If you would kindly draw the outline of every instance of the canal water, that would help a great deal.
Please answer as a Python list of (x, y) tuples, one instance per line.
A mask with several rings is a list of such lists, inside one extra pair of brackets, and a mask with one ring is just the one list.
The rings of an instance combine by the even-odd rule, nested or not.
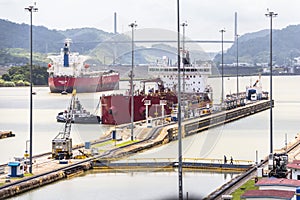
[[(177, 172), (141, 172), (99, 173), (95, 171), (86, 173), (82, 176), (58, 182), (21, 195), (11, 199), (84, 199), (172, 199), (176, 197), (178, 192), (177, 179)], [(196, 135), (183, 139), (183, 155), (187, 158), (197, 158), (222, 159), (225, 154), (228, 158), (232, 156), (234, 160), (246, 160), (255, 161), (257, 151), (259, 160), (267, 156), (270, 150), (269, 139), (270, 135), (269, 126), (270, 112), (268, 110), (231, 123), (208, 130)], [(12, 130), (17, 137), (0, 140), (0, 163), (6, 163), (15, 156), (22, 156), (26, 149), (26, 142), (29, 138), (29, 88), (0, 88), (0, 130)], [(299, 76), (278, 76), (273, 78), (273, 98), (276, 104), (273, 110), (274, 128), (273, 132), (274, 140), (274, 149), (284, 147), (286, 135), (288, 142), (293, 140), (299, 131), (300, 97), (298, 90)], [(33, 132), (33, 150), (34, 154), (51, 151), (51, 141), (63, 127), (63, 124), (57, 123), (55, 117), (58, 112), (65, 110), (70, 100), (70, 95), (50, 94), (48, 87), (38, 87), (33, 89), (37, 94), (33, 96), (34, 106), (33, 119), (34, 123)], [(237, 174), (198, 172), (193, 172), (184, 172), (183, 181), (184, 195), (188, 191), (189, 197), (200, 198), (207, 195)], [(91, 140), (96, 139), (107, 130), (108, 126), (92, 125), (82, 125), (74, 124), (72, 128), (72, 137), (75, 143), (80, 143)], [(177, 142), (173, 142), (166, 145), (132, 156), (132, 158), (177, 158)], [(78, 94), (79, 98), (88, 111), (94, 112), (101, 92), (92, 94)], [(236, 77), (226, 78), (224, 80), (224, 90), (226, 94), (236, 92)], [(258, 77), (239, 77), (239, 91), (245, 91), (246, 86), (254, 84)], [(214, 89), (214, 102), (219, 101), (221, 80), (217, 78), (210, 78), (209, 81)], [(262, 75), (261, 80), (264, 90), (269, 90), (269, 77)]]

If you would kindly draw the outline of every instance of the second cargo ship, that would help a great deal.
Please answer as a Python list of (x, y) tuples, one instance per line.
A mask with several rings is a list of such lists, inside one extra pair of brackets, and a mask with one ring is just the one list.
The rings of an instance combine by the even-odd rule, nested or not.
[(65, 92), (72, 93), (73, 89), (77, 89), (75, 90), (82, 93), (87, 92), (98, 92), (119, 89), (119, 73), (112, 70), (96, 71), (92, 71), (89, 65), (84, 62), (88, 59), (88, 56), (79, 55), (79, 52), (70, 52), (70, 45), (71, 41), (70, 39), (66, 39), (63, 47), (60, 54), (61, 55), (49, 56), (52, 62), (48, 64), (48, 70), (47, 70), (49, 74), (48, 83), (51, 93), (60, 93)]

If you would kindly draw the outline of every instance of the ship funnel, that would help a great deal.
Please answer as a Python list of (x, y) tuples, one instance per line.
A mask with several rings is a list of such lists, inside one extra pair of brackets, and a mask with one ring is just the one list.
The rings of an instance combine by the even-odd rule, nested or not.
[(65, 42), (64, 50), (63, 48), (64, 58), (64, 67), (69, 67), (69, 55), (70, 51), (69, 46), (70, 42), (71, 41), (67, 40)]

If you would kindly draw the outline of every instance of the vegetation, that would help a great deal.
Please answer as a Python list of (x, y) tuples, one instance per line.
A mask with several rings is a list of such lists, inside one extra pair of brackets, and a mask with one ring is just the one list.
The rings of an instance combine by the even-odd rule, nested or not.
[(243, 185), (234, 192), (232, 193), (233, 199), (234, 200), (240, 200), (240, 196), (242, 196), (243, 195), (245, 191), (250, 190), (257, 190), (258, 188), (259, 187), (255, 186), (255, 180), (253, 179), (248, 180), (244, 185)]
[[(21, 66), (26, 65), (28, 62), (29, 64), (30, 52), (27, 50), (29, 49), (13, 48), (3, 48), (5, 49), (0, 49), (0, 66), (15, 66), (13, 65)], [(46, 66), (49, 61), (46, 54), (39, 53), (33, 52), (33, 60), (37, 65)]]
[(120, 147), (124, 146), (138, 142), (138, 140), (136, 140), (130, 141), (132, 140), (128, 141), (121, 143), (120, 143), (115, 146)]
[[(19, 66), (11, 67), (8, 71), (8, 73), (6, 73), (1, 76), (0, 83), (0, 87), (6, 87), (25, 86), (29, 86), (30, 84), (30, 68), (29, 64), (24, 66)], [(47, 85), (48, 83), (48, 77), (47, 68), (33, 65), (32, 70), (32, 75), (33, 85)]]
[[(102, 143), (93, 145), (93, 147), (99, 148), (107, 145), (115, 144), (117, 142), (113, 140), (109, 140), (109, 141)], [(121, 143), (116, 144), (116, 147), (120, 147), (125, 146), (129, 144), (132, 144), (139, 141), (137, 140), (131, 141), (130, 139), (130, 141), (126, 141)]]
[[(273, 60), (274, 64), (289, 66), (294, 63), (294, 58), (300, 56), (300, 42), (297, 37), (300, 33), (300, 25), (290, 25), (283, 29), (279, 30), (273, 30), (273, 51), (272, 49), (273, 56)], [(239, 58), (239, 62), (246, 62), (254, 65), (258, 63), (268, 63), (270, 50), (269, 41), (270, 41), (269, 30), (263, 30), (258, 32), (248, 33), (239, 37), (238, 42), (239, 52), (238, 50)], [(236, 40), (231, 47), (224, 54), (224, 63), (230, 64), (236, 62), (236, 53), (237, 45)], [(218, 54), (214, 59), (215, 62), (221, 62), (221, 54)]]
[[(90, 56), (91, 64), (129, 64), (131, 61), (131, 48), (130, 37), (123, 34), (115, 34), (102, 31), (95, 28), (86, 28), (68, 29), (63, 31), (51, 30), (42, 26), (33, 26), (34, 35), (33, 40), (34, 63), (41, 66), (46, 66), (47, 62), (47, 54), (56, 53), (61, 49), (66, 38), (71, 38), (72, 42), (71, 51)], [(29, 60), (29, 32), (30, 26), (26, 24), (19, 24), (11, 22), (7, 20), (0, 19), (0, 31), (1, 35), (0, 46), (0, 66), (8, 66), (25, 65)], [(239, 62), (255, 65), (261, 63), (265, 64), (269, 62), (269, 30), (263, 30), (242, 35), (238, 38), (238, 48)], [(300, 56), (300, 41), (298, 37), (300, 33), (300, 25), (292, 25), (280, 30), (273, 30), (273, 56), (274, 64), (283, 65), (287, 66), (293, 64), (295, 58)], [(153, 44), (152, 49), (140, 46), (137, 47), (135, 56), (136, 64), (142, 64), (155, 61), (165, 55), (176, 58), (176, 48), (163, 44)], [(198, 50), (191, 50), (190, 54), (192, 59), (200, 59), (204, 60), (213, 57), (215, 63), (221, 63), (221, 53), (216, 55), (211, 55), (206, 52)], [(224, 64), (231, 64), (236, 62), (237, 48), (237, 43), (235, 40), (229, 49), (224, 54)], [(128, 41), (118, 43), (112, 41)]]
[(102, 143), (94, 144), (93, 147), (97, 148), (104, 147), (104, 146), (113, 144), (115, 142), (112, 140), (110, 140)]

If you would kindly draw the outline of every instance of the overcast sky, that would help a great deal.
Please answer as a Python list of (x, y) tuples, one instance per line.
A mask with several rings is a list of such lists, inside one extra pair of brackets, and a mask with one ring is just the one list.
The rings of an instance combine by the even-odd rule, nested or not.
[[(165, 29), (173, 31), (177, 30), (177, 0), (35, 0), (38, 12), (34, 13), (33, 20), (34, 25), (41, 25), (51, 29), (63, 30), (73, 28), (93, 27), (99, 29), (109, 32), (114, 32), (114, 12), (117, 12), (117, 29), (120, 33), (132, 30), (128, 27), (129, 23), (136, 21), (138, 25), (137, 29), (152, 28)], [(181, 22), (187, 21), (186, 36), (194, 40), (220, 40), (221, 36), (219, 31), (225, 27), (224, 40), (233, 40), (234, 30), (234, 13), (238, 12), (238, 34), (241, 35), (249, 32), (253, 32), (269, 28), (270, 22), (269, 18), (265, 17), (268, 8), (278, 14), (277, 18), (273, 20), (273, 28), (280, 29), (292, 24), (300, 24), (300, 0), (180, 0), (180, 16)], [(33, 4), (34, 1), (24, 0), (0, 0), (0, 18), (19, 23), (24, 23), (29, 24), (29, 13), (23, 9)], [(220, 44), (200, 44), (205, 51), (218, 51)]]

